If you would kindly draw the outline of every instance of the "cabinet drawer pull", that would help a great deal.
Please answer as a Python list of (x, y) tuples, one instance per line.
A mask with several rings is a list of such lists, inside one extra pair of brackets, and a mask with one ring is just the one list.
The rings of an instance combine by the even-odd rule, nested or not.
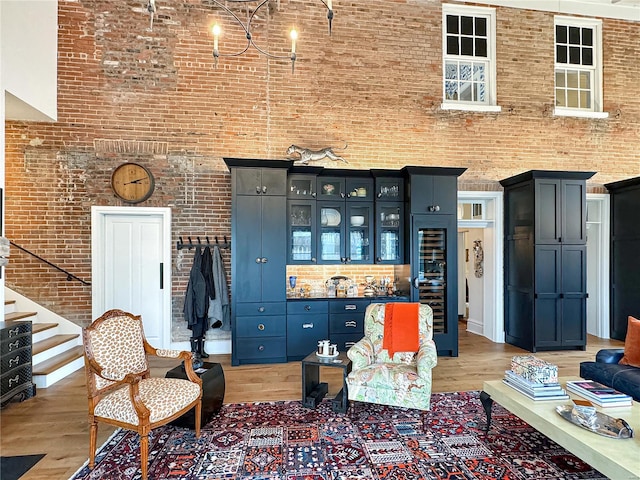
[(258, 256), (255, 260), (255, 263), (260, 264), (262, 259), (259, 257)]
[(357, 306), (353, 304), (348, 304), (344, 306), (344, 310), (357, 310)]
[(259, 351), (261, 352), (265, 350), (265, 349), (264, 345), (260, 345), (258, 348)]
[(303, 329), (307, 329), (312, 328), (310, 329), (314, 328), (314, 324), (312, 323), (306, 323), (302, 325)]
[(19, 348), (20, 344), (19, 340), (14, 341), (16, 342), (10, 343), (8, 345), (9, 351), (11, 351), (14, 349), (15, 349)]
[(15, 382), (16, 386), (19, 382), (19, 375), (17, 375), (13, 378), (10, 378), (8, 383), (10, 388), (12, 387)]
[(21, 332), (19, 332), (19, 327), (15, 327), (17, 328), (11, 329), (8, 332), (8, 334), (9, 338), (14, 337), (12, 336), (17, 335)]
[(258, 330), (263, 331), (265, 330), (265, 325), (263, 324), (259, 324), (258, 326)]
[(262, 313), (266, 311), (264, 310), (266, 310), (264, 306), (260, 306), (259, 308), (258, 306), (258, 312)]
[(304, 308), (306, 311), (310, 311), (311, 309), (311, 305), (308, 304), (304, 306)]
[(353, 328), (357, 327), (357, 322), (355, 321), (346, 321), (344, 324), (345, 327)]
[(268, 187), (264, 186), (262, 188), (262, 193), (265, 194), (267, 193), (267, 188)]
[(261, 189), (260, 186), (256, 186), (256, 193), (260, 194), (261, 193)]
[(9, 366), (10, 368), (14, 366), (14, 365), (18, 366), (20, 362), (20, 358), (19, 355), (12, 359), (9, 359)]
[(261, 261), (262, 264), (266, 264), (268, 261), (269, 260), (265, 257), (262, 257), (260, 261)]

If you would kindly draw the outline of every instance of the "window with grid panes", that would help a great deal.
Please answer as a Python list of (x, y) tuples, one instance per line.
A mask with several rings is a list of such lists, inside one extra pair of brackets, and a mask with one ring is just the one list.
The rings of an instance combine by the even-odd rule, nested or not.
[(443, 97), (445, 102), (468, 104), (495, 105), (495, 62), (494, 58), (495, 32), (495, 11), (489, 8), (443, 5), (444, 62)]
[(591, 20), (562, 18), (557, 17), (555, 21), (555, 102), (556, 108), (577, 109), (597, 112), (602, 111), (601, 104), (599, 52), (600, 32), (600, 22)]

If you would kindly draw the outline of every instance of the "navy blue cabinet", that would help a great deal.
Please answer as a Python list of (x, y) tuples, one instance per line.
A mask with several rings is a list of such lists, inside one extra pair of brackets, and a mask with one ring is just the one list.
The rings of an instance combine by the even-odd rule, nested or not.
[(328, 318), (328, 301), (324, 300), (301, 299), (297, 300), (288, 301), (287, 306), (287, 356), (289, 361), (294, 361), (301, 360), (308, 355), (316, 350), (318, 341), (328, 339), (329, 337)]
[(585, 349), (586, 344), (586, 182), (595, 172), (538, 171), (534, 170), (500, 181), (505, 189), (505, 335), (506, 342), (533, 352), (540, 350)]
[(586, 185), (584, 180), (576, 179), (568, 179), (546, 178), (542, 177), (535, 181), (535, 238), (537, 243), (585, 244), (586, 240)]
[(610, 191), (610, 215), (611, 225), (610, 260), (610, 338), (625, 341), (628, 325), (628, 316), (640, 317), (640, 296), (637, 291), (640, 280), (640, 223), (638, 221), (638, 211), (640, 207), (640, 176), (604, 185)]
[(467, 169), (461, 168), (429, 167), (406, 167), (402, 169), (407, 173), (406, 189), (407, 195), (407, 254), (411, 269), (411, 301), (428, 304), (433, 312), (433, 337), (439, 355), (458, 356), (457, 271), (457, 178)]
[(457, 208), (457, 177), (467, 169), (431, 167), (404, 167), (408, 174), (407, 190), (410, 213), (415, 214), (440, 214), (445, 215), (456, 214)]
[(346, 351), (364, 336), (364, 314), (367, 307), (372, 301), (369, 299), (335, 299), (329, 301), (329, 338), (331, 342), (337, 344), (339, 351)]
[(232, 364), (286, 362), (286, 270), (287, 250), (286, 236), (287, 228), (286, 205), (287, 171), (290, 162), (235, 159), (224, 159), (231, 171), (232, 183), (232, 257), (231, 266), (232, 288)]

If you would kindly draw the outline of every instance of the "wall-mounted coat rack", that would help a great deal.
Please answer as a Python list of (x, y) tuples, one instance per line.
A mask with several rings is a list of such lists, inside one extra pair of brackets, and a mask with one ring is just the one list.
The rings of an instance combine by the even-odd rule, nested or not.
[(226, 234), (223, 238), (223, 242), (220, 242), (218, 236), (214, 236), (214, 242), (211, 242), (208, 236), (205, 237), (205, 242), (202, 241), (200, 237), (196, 237), (197, 242), (195, 244), (190, 236), (187, 237), (188, 243), (184, 242), (181, 236), (177, 242), (177, 249), (180, 250), (184, 248), (191, 249), (197, 246), (218, 246), (219, 248), (228, 249), (230, 248), (230, 244), (227, 239)]

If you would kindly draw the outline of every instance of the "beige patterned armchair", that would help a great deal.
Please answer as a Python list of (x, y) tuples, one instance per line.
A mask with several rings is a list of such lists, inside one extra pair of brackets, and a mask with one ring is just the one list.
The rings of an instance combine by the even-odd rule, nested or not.
[(426, 410), (430, 409), (430, 401), (432, 382), (432, 369), (437, 365), (437, 349), (432, 339), (433, 335), (432, 325), (433, 319), (431, 307), (422, 303), (419, 307), (419, 352), (396, 352), (391, 359), (387, 350), (383, 348), (383, 338), (385, 314), (385, 304), (371, 303), (365, 312), (364, 329), (364, 337), (346, 352), (352, 363), (352, 370), (347, 377), (348, 395), (349, 400)]
[[(90, 434), (90, 448), (89, 467), (94, 468), (95, 461), (98, 421), (136, 431), (140, 436), (141, 475), (143, 480), (147, 479), (148, 457), (148, 436), (150, 431), (179, 417), (195, 407), (195, 435), (200, 436), (201, 401), (202, 391), (200, 378), (193, 371), (190, 352), (173, 350), (158, 350), (151, 346), (145, 339), (141, 317), (118, 310), (109, 310), (83, 331), (84, 356), (88, 395)], [(180, 359), (184, 361), (188, 380), (172, 378), (155, 378), (150, 376), (147, 355)]]

